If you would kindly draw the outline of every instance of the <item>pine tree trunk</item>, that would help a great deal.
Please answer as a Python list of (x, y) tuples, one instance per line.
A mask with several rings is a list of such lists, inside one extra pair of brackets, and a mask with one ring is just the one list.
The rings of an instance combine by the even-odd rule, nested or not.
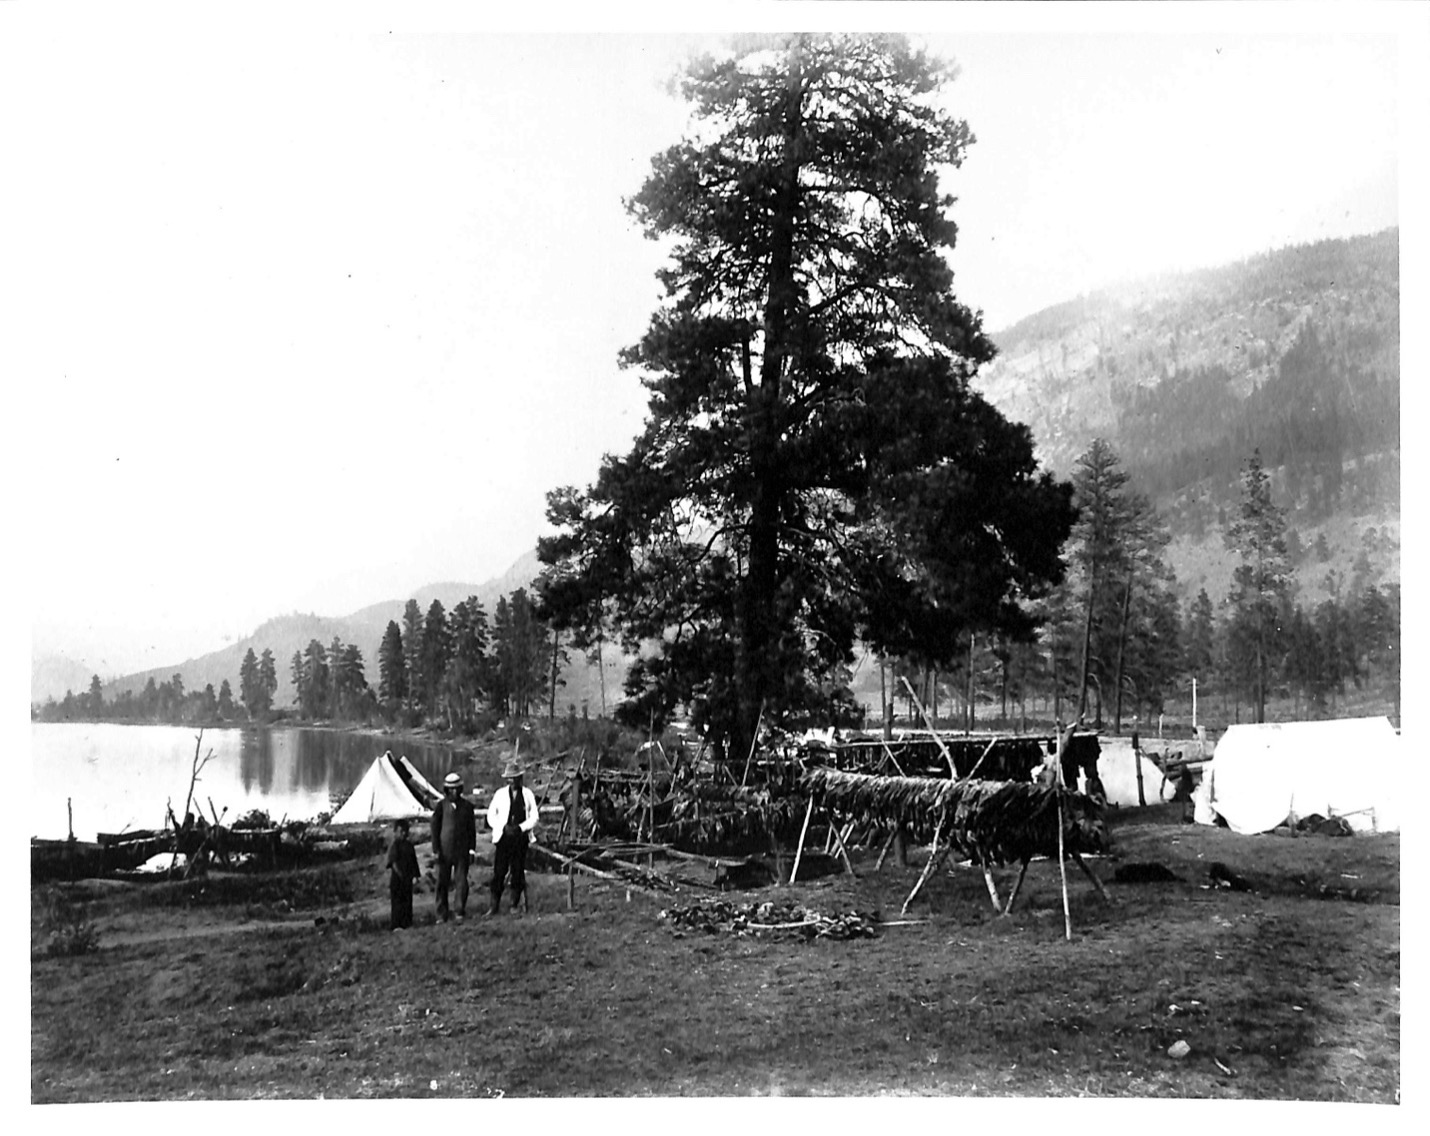
[(557, 684), (559, 660), (559, 631), (553, 631), (553, 638), (550, 689), (549, 714), (548, 719), (553, 722), (555, 718)]
[(1090, 643), (1095, 595), (1094, 577), (1090, 570), (1086, 616), (1083, 640), (1077, 708), (1074, 717), (1075, 722), (1082, 719), (1086, 706), (1086, 696), (1090, 655)]
[(1127, 629), (1129, 617), (1133, 574), (1129, 568), (1122, 608), (1116, 671), (1115, 717), (1115, 732), (1121, 734), (1122, 706), (1122, 687)]

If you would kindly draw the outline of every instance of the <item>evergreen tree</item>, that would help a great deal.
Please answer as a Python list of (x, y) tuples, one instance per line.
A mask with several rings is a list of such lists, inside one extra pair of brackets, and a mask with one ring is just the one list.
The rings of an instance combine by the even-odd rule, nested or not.
[(334, 675), (332, 687), (335, 692), (336, 704), (335, 714), (348, 718), (355, 718), (364, 714), (364, 707), (370, 704), (370, 690), (365, 673), (365, 664), (360, 648), (355, 644), (338, 644), (335, 637), (336, 652), (330, 653), (330, 665)]
[(232, 720), (235, 716), (236, 707), (233, 701), (230, 681), (226, 678), (222, 680), (217, 699), (217, 712), (219, 717), (224, 720)]
[(326, 655), (329, 663), (328, 674), (327, 701), (330, 715), (336, 718), (343, 718), (348, 715), (347, 692), (342, 664), (344, 645), (339, 636), (335, 635), (327, 648)]
[(695, 136), (661, 154), (629, 208), (653, 239), (671, 239), (672, 264), (660, 274), (667, 301), (623, 362), (642, 370), (652, 398), (646, 428), (627, 456), (607, 458), (589, 491), (558, 490), (547, 499), (557, 536), (541, 541), (540, 556), (563, 580), (580, 579), (574, 605), (552, 604), (565, 626), (597, 626), (599, 616), (575, 617), (573, 606), (609, 608), (627, 647), (656, 646), (629, 673), (635, 714), (660, 719), (679, 702), (692, 703), (743, 753), (762, 711), (768, 720), (837, 709), (856, 636), (892, 654), (955, 651), (944, 631), (1023, 624), (1019, 601), (1060, 573), (1057, 551), (1071, 520), (1066, 489), (1037, 471), (1029, 431), (1009, 423), (971, 388), (969, 379), (994, 353), (976, 315), (954, 297), (946, 253), (956, 233), (937, 170), (959, 164), (972, 135), (935, 101), (950, 71), (896, 37), (799, 35), (739, 42), (726, 56), (693, 62), (680, 85), (698, 120)]
[(1096, 721), (1101, 723), (1104, 698), (1112, 703), (1115, 726), (1120, 732), (1125, 691), (1149, 705), (1159, 702), (1174, 672), (1178, 643), (1165, 641), (1170, 627), (1179, 626), (1172, 586), (1174, 579), (1161, 554), (1170, 540), (1165, 525), (1144, 495), (1135, 492), (1117, 454), (1105, 440), (1097, 437), (1077, 462), (1072, 479), (1078, 516), (1068, 542), (1068, 558), (1076, 572), (1064, 586), (1077, 595), (1082, 618), (1079, 667), (1081, 686), (1076, 717), (1082, 715), (1089, 685), (1099, 696)]
[(444, 701), (448, 708), (449, 720), (467, 724), (471, 722), (476, 702), (486, 681), (488, 632), (486, 613), (478, 597), (473, 595), (455, 605), (448, 621), (451, 643), (451, 654), (443, 680)]
[(258, 657), (250, 646), (240, 664), (240, 700), (251, 718), (256, 718), (260, 712), (262, 683), (260, 678)]
[(87, 699), (87, 714), (96, 719), (102, 717), (105, 709), (102, 691), (102, 685), (97, 674), (92, 676)]
[(320, 718), (328, 711), (327, 700), (330, 687), (329, 664), (326, 650), (318, 640), (312, 639), (302, 654), (300, 663), (301, 681), (299, 688), (299, 704), (304, 714), (311, 718)]
[(141, 710), (144, 718), (153, 719), (159, 714), (160, 700), (158, 691), (154, 677), (150, 675), (147, 679), (140, 697)]
[(1185, 624), (1186, 632), (1183, 659), (1186, 671), (1204, 683), (1210, 682), (1214, 672), (1215, 618), (1213, 604), (1206, 590), (1202, 587), (1192, 604)]
[(303, 705), (303, 699), (302, 695), (304, 683), (304, 660), (302, 651), (295, 651), (290, 662), (290, 680), (293, 687), (293, 701), (295, 706), (301, 709)]
[(439, 600), (434, 599), (429, 607), (422, 625), (421, 638), (421, 668), (423, 680), (423, 707), (429, 714), (439, 709), (441, 687), (451, 653), (452, 645), (445, 609)]
[(265, 716), (271, 711), (278, 684), (275, 659), (270, 649), (265, 648), (259, 660), (257, 677), (256, 702), (260, 716)]
[(390, 716), (407, 696), (407, 676), (402, 633), (396, 621), (389, 621), (379, 648), (378, 660), (379, 674), (379, 698)]
[(421, 702), (426, 685), (422, 663), (423, 655), (423, 618), (421, 610), (414, 598), (409, 598), (404, 608), (402, 620), (402, 639), (406, 670), (406, 697), (409, 708)]
[(1263, 467), (1259, 450), (1254, 450), (1243, 469), (1240, 511), (1224, 533), (1227, 548), (1239, 554), (1241, 562), (1234, 571), (1229, 599), (1233, 615), (1232, 641), (1237, 653), (1238, 672), (1250, 682), (1256, 723), (1264, 722), (1269, 679), (1281, 652), (1278, 615), (1290, 592), (1291, 582), (1285, 543), (1286, 519), (1272, 501), (1269, 477)]

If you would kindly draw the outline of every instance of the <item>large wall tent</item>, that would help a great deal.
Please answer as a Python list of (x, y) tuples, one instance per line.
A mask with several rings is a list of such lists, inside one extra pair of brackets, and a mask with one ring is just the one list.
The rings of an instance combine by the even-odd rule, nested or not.
[[(1399, 831), (1401, 801), (1408, 791), (1399, 736), (1387, 718), (1381, 717), (1322, 721), (1230, 726), (1217, 744), (1214, 758), (1202, 775), (1211, 788), (1204, 794), (1213, 814), (1221, 817), (1234, 832), (1250, 834), (1270, 831), (1291, 818), (1298, 820), (1315, 814), (1342, 817), (1357, 832)], [(1200, 809), (1198, 819), (1215, 819)]]

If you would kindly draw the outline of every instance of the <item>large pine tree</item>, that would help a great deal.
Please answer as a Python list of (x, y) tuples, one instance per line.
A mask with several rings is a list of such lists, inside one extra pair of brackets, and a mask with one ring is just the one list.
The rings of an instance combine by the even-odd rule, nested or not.
[(937, 101), (950, 71), (897, 37), (795, 35), (739, 41), (726, 55), (692, 63), (679, 85), (695, 116), (691, 137), (656, 157), (647, 183), (627, 205), (650, 237), (671, 242), (671, 264), (659, 274), (667, 296), (642, 341), (623, 355), (652, 392), (646, 428), (627, 455), (606, 459), (591, 489), (553, 491), (548, 515), (559, 531), (539, 546), (549, 573), (542, 605), (563, 626), (592, 628), (609, 609), (629, 648), (648, 647), (627, 685), (642, 725), (683, 701), (742, 753), (758, 720), (835, 711), (856, 635), (889, 649), (953, 650), (957, 630), (1021, 618), (1016, 600), (1059, 575), (1057, 551), (1071, 521), (1067, 489), (1037, 471), (1028, 430), (1010, 424), (969, 388), (969, 378), (994, 353), (977, 316), (954, 296), (946, 254), (957, 234), (937, 171), (961, 163), (972, 134)]

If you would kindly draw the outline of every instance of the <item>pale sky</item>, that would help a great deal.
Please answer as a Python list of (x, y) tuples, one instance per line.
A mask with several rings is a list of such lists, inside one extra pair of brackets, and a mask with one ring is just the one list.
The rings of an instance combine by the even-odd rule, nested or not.
[(204, 653), (294, 609), (338, 616), (439, 580), (480, 581), (504, 571), (542, 533), (545, 491), (594, 478), (601, 455), (627, 448), (646, 406), (636, 375), (618, 370), (616, 352), (638, 339), (657, 301), (661, 249), (643, 238), (622, 209), (657, 151), (679, 139), (687, 116), (663, 84), (710, 31), (842, 27), (929, 32), (928, 45), (962, 67), (946, 97), (979, 139), (948, 183), (963, 236), (952, 260), (958, 293), (996, 329), (1047, 305), (1129, 275), (1224, 262), (1288, 243), (1406, 224), (1404, 179), (1423, 175), (1423, 86), (1409, 87), (1404, 60), (1427, 45), (1422, 5), (1297, 5), (723, 6), (676, 15), (662, 8), (562, 11), (538, 3), (476, 30), (469, 10), (366, 6), (319, 9), (243, 5), (231, 21), (132, 4), (86, 11), (0, 7), (0, 350), (15, 441), (5, 465), (35, 651), (71, 652), (106, 676)]

